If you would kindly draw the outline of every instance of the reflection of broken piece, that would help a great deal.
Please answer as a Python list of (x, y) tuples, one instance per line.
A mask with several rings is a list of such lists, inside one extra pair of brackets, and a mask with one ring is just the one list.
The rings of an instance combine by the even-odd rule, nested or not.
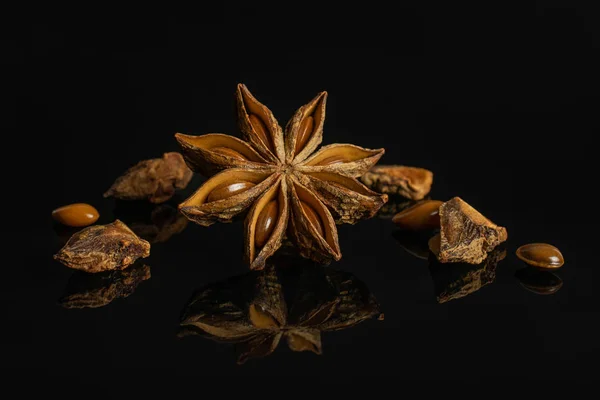
[(421, 168), (397, 165), (379, 165), (373, 167), (360, 178), (363, 183), (372, 189), (378, 192), (390, 194), (397, 194), (412, 200), (422, 200), (430, 191), (433, 180), (433, 174), (431, 171)]
[(435, 295), (438, 303), (442, 303), (464, 297), (474, 292), (491, 283), (495, 280), (496, 270), (497, 264), (505, 258), (506, 254), (506, 250), (502, 249), (493, 250), (482, 264), (475, 265), (463, 263), (458, 263), (450, 265), (442, 265), (434, 258), (431, 259), (429, 268), (434, 284)]
[(188, 219), (175, 208), (166, 204), (162, 204), (153, 208), (150, 218), (150, 223), (138, 222), (134, 222), (130, 225), (132, 230), (143, 239), (147, 240), (151, 243), (160, 243), (165, 242), (170, 239), (173, 235), (180, 233), (187, 227)]
[(506, 228), (498, 226), (486, 218), (459, 197), (456, 197), (441, 205), (439, 210), (440, 220), (440, 231), (439, 238), (435, 237), (430, 240), (429, 247), (441, 263), (454, 262), (464, 262), (472, 264), (479, 264), (487, 257), (487, 253), (506, 240), (507, 236)]
[(114, 271), (97, 274), (90, 274), (79, 271), (74, 272), (68, 283), (63, 296), (59, 301), (60, 305), (66, 308), (98, 308), (106, 305), (118, 298), (123, 298), (127, 297), (133, 293), (141, 282), (147, 280), (151, 277), (149, 265), (139, 264), (121, 271)]
[(92, 273), (125, 268), (133, 263), (136, 259), (148, 257), (150, 253), (150, 244), (146, 241), (141, 239), (120, 220), (106, 225), (97, 225), (86, 228), (74, 234), (60, 251), (53, 257), (70, 268)]

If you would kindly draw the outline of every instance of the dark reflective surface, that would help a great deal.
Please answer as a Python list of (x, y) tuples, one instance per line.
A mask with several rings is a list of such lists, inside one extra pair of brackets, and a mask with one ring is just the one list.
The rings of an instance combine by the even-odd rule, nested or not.
[[(3, 142), (7, 160), (14, 155), (19, 159), (4, 168), (6, 200), (14, 207), (4, 209), (4, 257), (2, 281), (2, 365), (27, 378), (20, 386), (39, 386), (37, 377), (54, 375), (63, 395), (75, 381), (90, 382), (93, 391), (130, 384), (141, 392), (152, 392), (159, 382), (188, 392), (186, 397), (200, 397), (199, 387), (252, 387), (239, 378), (251, 376), (254, 383), (282, 376), (302, 377), (302, 384), (324, 379), (332, 390), (365, 382), (357, 377), (373, 376), (371, 389), (383, 381), (428, 380), (421, 388), (439, 387), (450, 397), (483, 378), (492, 381), (487, 389), (543, 379), (595, 382), (600, 354), (600, 311), (595, 186), (599, 99), (598, 22), (584, 9), (524, 5), (522, 9), (500, 8), (484, 2), (469, 11), (467, 7), (393, 12), (377, 7), (297, 7), (273, 16), (249, 3), (244, 9), (213, 1), (214, 10), (176, 16), (162, 10), (153, 18), (90, 14), (75, 20), (69, 14), (33, 16), (3, 39), (8, 83), (19, 83), (16, 91), (7, 90), (9, 128)], [(197, 175), (186, 189), (169, 202), (165, 220), (140, 203), (121, 204), (101, 196), (117, 177), (136, 162), (179, 150), (173, 133), (203, 134), (215, 131), (239, 136), (234, 111), (235, 84), (242, 82), (285, 123), (295, 110), (323, 90), (329, 91), (323, 145), (346, 143), (387, 150), (380, 163), (418, 166), (434, 171), (431, 199), (446, 200), (458, 195), (495, 223), (507, 227), (506, 258), (496, 266), (494, 280), (471, 294), (439, 304), (423, 237), (410, 245), (394, 236), (397, 230), (389, 219), (376, 218), (338, 227), (342, 259), (328, 267), (363, 282), (385, 312), (385, 321), (371, 320), (321, 336), (322, 355), (290, 351), (286, 341), (268, 356), (238, 366), (231, 347), (195, 337), (178, 338), (181, 314), (195, 290), (249, 273), (242, 260), (243, 223), (219, 224), (206, 228), (190, 223), (164, 241), (164, 221), (177, 221), (170, 212), (204, 181)], [(150, 256), (140, 262), (152, 266), (151, 278), (140, 283), (132, 294), (97, 308), (66, 309), (57, 303), (74, 272), (51, 258), (64, 243), (49, 214), (57, 207), (77, 202), (87, 202), (99, 210), (101, 225), (120, 219), (154, 238)], [(517, 247), (532, 242), (553, 243), (565, 256), (565, 265), (555, 273), (564, 284), (551, 295), (543, 296), (525, 289), (515, 273), (527, 266), (515, 257)], [(261, 38), (251, 46), (250, 37)]]

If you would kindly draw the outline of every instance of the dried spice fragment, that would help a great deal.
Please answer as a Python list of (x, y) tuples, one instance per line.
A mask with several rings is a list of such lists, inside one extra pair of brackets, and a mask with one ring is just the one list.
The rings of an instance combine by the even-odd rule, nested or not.
[(389, 194), (399, 195), (412, 200), (422, 200), (430, 191), (433, 181), (433, 172), (422, 168), (398, 165), (379, 165), (372, 168), (359, 179), (370, 188), (378, 192)]
[(443, 303), (460, 298), (464, 297), (477, 291), (494, 281), (496, 276), (496, 270), (498, 263), (506, 257), (506, 249), (494, 249), (482, 264), (475, 265), (464, 263), (457, 263), (450, 265), (441, 265), (435, 258), (431, 258), (429, 268), (434, 284), (435, 295), (438, 303)]
[[(377, 302), (366, 286), (348, 273), (333, 271), (281, 256), (278, 260), (279, 269), (271, 265), (260, 271), (251, 272), (243, 276), (231, 278), (224, 282), (209, 285), (195, 294), (183, 313), (179, 336), (198, 335), (217, 341), (235, 343), (239, 365), (250, 359), (264, 357), (272, 353), (284, 339), (290, 349), (297, 352), (308, 351), (318, 354), (322, 354), (321, 332), (346, 329), (370, 318), (382, 316)], [(291, 302), (288, 307), (285, 298), (289, 298)]]
[(151, 274), (149, 265), (139, 264), (126, 269), (95, 274), (91, 274), (77, 270), (70, 279), (65, 290), (65, 294), (59, 299), (59, 303), (62, 307), (70, 309), (75, 308), (96, 308), (104, 306), (119, 298), (125, 298), (132, 294), (140, 283), (151, 278)]
[(440, 221), (440, 234), (432, 238), (429, 243), (429, 247), (441, 263), (456, 262), (464, 262), (472, 264), (479, 264), (486, 258), (488, 253), (501, 243), (507, 240), (507, 233), (506, 228), (497, 226), (460, 198), (456, 197), (441, 205), (439, 209)]
[(544, 243), (532, 243), (530, 244), (524, 245), (518, 248), (516, 252), (517, 257), (523, 261), (535, 267), (546, 269), (557, 269), (563, 266), (564, 262), (564, 257), (557, 247)]
[(84, 203), (76, 203), (60, 207), (52, 211), (52, 217), (58, 222), (70, 227), (84, 227), (95, 223), (99, 217), (98, 211), (91, 205)]
[(281, 246), (286, 235), (298, 248), (302, 256), (318, 262), (327, 263), (341, 258), (336, 223), (356, 223), (359, 219), (372, 217), (387, 200), (387, 196), (371, 191), (356, 179), (374, 165), (384, 153), (384, 149), (371, 150), (348, 144), (333, 144), (316, 151), (322, 140), (327, 94), (322, 91), (310, 102), (299, 108), (283, 130), (270, 110), (256, 99), (244, 85), (239, 84), (236, 93), (238, 121), (244, 140), (221, 134), (194, 136), (179, 133), (175, 135), (189, 166), (196, 171), (210, 177), (193, 195), (180, 204), (180, 210), (187, 218), (203, 226), (208, 226), (216, 222), (230, 222), (238, 215), (245, 214), (245, 258), (251, 269), (263, 269), (266, 262)]
[(174, 194), (176, 190), (185, 188), (191, 179), (193, 174), (186, 164), (181, 154), (174, 152), (164, 154), (162, 158), (151, 159), (142, 161), (129, 169), (120, 177), (116, 180), (108, 191), (104, 193), (104, 197), (113, 197), (124, 200), (139, 200), (146, 199), (153, 203), (161, 203), (170, 199)]
[(110, 224), (93, 226), (84, 229), (74, 234), (60, 251), (53, 257), (70, 268), (92, 273), (126, 268), (138, 259), (147, 257), (150, 253), (150, 243), (140, 238), (124, 224), (119, 219)]

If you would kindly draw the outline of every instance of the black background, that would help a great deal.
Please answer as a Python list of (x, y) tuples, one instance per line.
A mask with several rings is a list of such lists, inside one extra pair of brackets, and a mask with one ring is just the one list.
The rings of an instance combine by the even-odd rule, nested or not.
[[(599, 303), (595, 287), (599, 274), (593, 252), (596, 240), (591, 232), (596, 200), (586, 196), (595, 183), (590, 173), (597, 151), (594, 139), (598, 133), (600, 20), (597, 7), (557, 2), (526, 2), (519, 8), (370, 9), (368, 4), (329, 10), (316, 4), (285, 9), (227, 5), (187, 10), (157, 10), (148, 12), (56, 10), (20, 17), (2, 41), (8, 100), (4, 155), (23, 157), (5, 164), (6, 185), (19, 194), (19, 211), (6, 210), (7, 229), (18, 240), (9, 240), (3, 307), (5, 319), (3, 365), (16, 369), (35, 368), (40, 375), (65, 375), (76, 381), (139, 372), (166, 377), (314, 375), (339, 379), (351, 375), (394, 375), (406, 379), (469, 381), (502, 376), (516, 379), (592, 379), (599, 348)], [(323, 335), (324, 355), (292, 353), (283, 345), (267, 358), (236, 367), (232, 348), (198, 338), (175, 338), (180, 312), (195, 288), (247, 271), (242, 261), (242, 224), (192, 226), (166, 243), (154, 246), (148, 262), (153, 277), (128, 298), (94, 310), (64, 310), (56, 304), (72, 272), (51, 258), (62, 244), (50, 216), (51, 209), (73, 202), (88, 202), (99, 209), (101, 224), (114, 220), (116, 203), (101, 196), (119, 174), (138, 161), (178, 149), (172, 134), (219, 132), (238, 135), (234, 113), (234, 86), (242, 81), (284, 124), (294, 111), (321, 90), (329, 91), (323, 144), (345, 142), (371, 148), (386, 147), (382, 164), (407, 164), (431, 169), (435, 174), (432, 197), (443, 200), (458, 195), (509, 231), (508, 257), (498, 265), (496, 282), (467, 297), (437, 305), (426, 261), (411, 257), (394, 239), (392, 222), (376, 218), (339, 229), (343, 259), (330, 267), (353, 273), (366, 283), (383, 307), (385, 321), (368, 321), (352, 329)], [(553, 296), (538, 296), (521, 288), (513, 273), (524, 266), (513, 253), (520, 244), (545, 241), (561, 248), (567, 262), (559, 272), (565, 286)], [(176, 205), (203, 181), (196, 175), (189, 187), (170, 203)]]

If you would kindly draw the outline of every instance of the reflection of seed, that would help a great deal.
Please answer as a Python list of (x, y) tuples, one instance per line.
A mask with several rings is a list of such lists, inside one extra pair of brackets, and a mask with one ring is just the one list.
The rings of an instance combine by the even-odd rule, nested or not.
[(516, 252), (517, 257), (528, 264), (541, 268), (552, 269), (559, 269), (564, 263), (564, 258), (560, 251), (555, 247), (551, 245), (543, 243), (533, 243), (519, 247)]
[(562, 287), (563, 283), (562, 279), (555, 274), (549, 271), (538, 270), (538, 269), (531, 267), (527, 267), (520, 270), (516, 271), (515, 276), (523, 287), (537, 294), (544, 295), (552, 294), (558, 291)]
[(264, 246), (270, 237), (276, 223), (279, 209), (277, 200), (273, 200), (268, 203), (260, 213), (256, 222), (255, 241), (256, 247), (260, 248)]
[(83, 203), (75, 203), (58, 208), (52, 211), (52, 217), (57, 221), (65, 225), (72, 227), (84, 227), (95, 223), (99, 217), (98, 211), (91, 205)]

